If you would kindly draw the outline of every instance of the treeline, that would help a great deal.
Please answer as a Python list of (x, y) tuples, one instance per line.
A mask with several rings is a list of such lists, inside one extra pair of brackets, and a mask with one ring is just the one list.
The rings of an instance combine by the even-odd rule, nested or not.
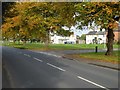
[(113, 30), (117, 28), (118, 28), (118, 24), (116, 21), (120, 20), (119, 19), (120, 12), (119, 11), (120, 2), (103, 2), (105, 3), (99, 2), (27, 2), (5, 3), (6, 2), (2, 3), (3, 11), (3, 16), (2, 33), (3, 39), (8, 39), (12, 38), (13, 40), (18, 39), (26, 40), (29, 39), (33, 39), (35, 38), (43, 41), (47, 46), (49, 42), (50, 31), (51, 32), (57, 31), (60, 35), (67, 35), (71, 34), (63, 30), (62, 26), (63, 27), (65, 26), (69, 28), (79, 22), (81, 24), (77, 27), (80, 28), (83, 26), (86, 26), (91, 25), (93, 21), (98, 25), (99, 25), (107, 30), (108, 30), (108, 36), (107, 34), (108, 41), (107, 45), (108, 51), (107, 49), (106, 55), (111, 55), (113, 50), (113, 41), (114, 37)]

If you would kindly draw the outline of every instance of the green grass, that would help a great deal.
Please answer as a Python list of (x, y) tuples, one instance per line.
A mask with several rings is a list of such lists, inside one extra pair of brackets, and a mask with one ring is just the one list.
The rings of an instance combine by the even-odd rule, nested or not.
[(114, 50), (113, 55), (109, 56), (107, 56), (106, 57), (105, 52), (100, 52), (96, 53), (94, 52), (81, 54), (78, 56), (82, 58), (92, 59), (104, 61), (102, 60), (106, 61), (113, 62), (120, 62), (120, 60), (118, 59), (120, 52), (120, 51), (115, 51)]
[(2, 46), (2, 41), (0, 39), (0, 46)]
[(18, 44), (10, 43), (6, 43), (8, 44), (3, 44), (3, 46), (7, 46), (12, 47), (23, 49), (39, 49), (44, 48), (44, 45), (42, 44)]
[[(95, 46), (98, 46), (98, 49), (104, 49), (107, 47), (103, 44), (98, 44), (100, 45), (92, 44), (49, 44), (48, 49), (57, 50), (64, 50), (75, 49), (73, 50), (77, 49), (75, 50), (82, 49), (95, 49)], [(36, 43), (31, 43), (21, 44), (15, 43), (17, 44), (11, 43), (6, 43), (8, 44), (4, 44), (2, 45), (7, 46), (19, 48), (23, 49), (21, 48), (26, 49), (35, 49), (38, 50), (36, 49), (40, 50), (44, 50), (46, 48), (44, 44)], [(114, 48), (118, 48), (118, 45), (114, 45)]]
[[(95, 46), (95, 44), (88, 44), (90, 45), (86, 44), (50, 44), (48, 48), (46, 49), (45, 45), (43, 44), (37, 43), (33, 43), (29, 44), (31, 43), (21, 44), (15, 43), (17, 44), (11, 43), (5, 43), (2, 45), (6, 46), (13, 47), (21, 49), (25, 49), (38, 50), (72, 50), (87, 49), (95, 49), (96, 44)], [(118, 54), (120, 54), (120, 51), (114, 51), (113, 55), (111, 56), (107, 56), (103, 55), (106, 53), (104, 52), (100, 52), (96, 53), (94, 52), (90, 53), (86, 53), (78, 55), (73, 55), (74, 57), (85, 58), (95, 60), (107, 61), (112, 62), (116, 62), (120, 61), (118, 59)], [(106, 47), (106, 46), (102, 44), (100, 45), (96, 45), (98, 46), (98, 49), (105, 49)], [(114, 48), (118, 48), (118, 45), (114, 45)]]

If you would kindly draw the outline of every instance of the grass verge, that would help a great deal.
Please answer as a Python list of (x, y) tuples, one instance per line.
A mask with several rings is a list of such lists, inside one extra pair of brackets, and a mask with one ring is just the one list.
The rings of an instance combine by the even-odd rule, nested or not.
[[(87, 49), (95, 49), (96, 46), (98, 46), (98, 49), (104, 49), (107, 47), (103, 44), (97, 44), (99, 45), (95, 44), (49, 44), (49, 46), (47, 48), (49, 50), (72, 50)], [(7, 43), (9, 44), (4, 44), (2, 45), (13, 47), (27, 49), (43, 50), (47, 50), (46, 49), (45, 45), (44, 44), (36, 43), (31, 43), (21, 44)], [(118, 48), (118, 45), (114, 45), (114, 48)]]
[(109, 62), (116, 63), (120, 63), (119, 54), (120, 56), (120, 51), (115, 51), (114, 50), (113, 55), (109, 56), (107, 56), (106, 57), (105, 52), (100, 52), (96, 53), (94, 52), (86, 53), (76, 54), (70, 55), (66, 55), (69, 57), (78, 58), (82, 58), (91, 60), (95, 60), (103, 62)]
[[(7, 43), (8, 44), (3, 44), (3, 46), (8, 46), (17, 48), (22, 49), (38, 50), (73, 50), (88, 49), (95, 49), (96, 44), (51, 44), (46, 48), (44, 44), (36, 43), (31, 43), (21, 44)], [(111, 62), (116, 63), (120, 62), (120, 59), (119, 61), (118, 57), (120, 53), (120, 51), (115, 51), (112, 56), (107, 56), (103, 55), (106, 53), (104, 52), (100, 52), (96, 53), (94, 52), (90, 53), (86, 53), (74, 55), (69, 55), (69, 57), (80, 58), (84, 58), (92, 60), (97, 60)], [(103, 49), (107, 48), (104, 46), (106, 45), (101, 44), (97, 45), (98, 47), (98, 49)], [(118, 45), (114, 45), (114, 48), (118, 48)]]

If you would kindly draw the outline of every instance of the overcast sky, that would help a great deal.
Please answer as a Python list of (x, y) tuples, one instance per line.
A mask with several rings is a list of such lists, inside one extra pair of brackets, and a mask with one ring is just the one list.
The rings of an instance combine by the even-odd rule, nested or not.
[[(97, 26), (93, 21), (92, 26), (88, 25), (89, 26), (83, 26), (82, 29), (80, 29), (77, 27), (81, 24), (79, 23), (78, 23), (74, 26), (71, 27), (70, 30), (74, 32), (75, 35), (81, 36), (82, 34), (86, 34), (90, 31), (96, 30), (94, 31), (100, 31), (100, 26)], [(63, 29), (68, 30), (69, 30), (69, 28), (67, 27), (63, 27)], [(92, 27), (92, 29), (89, 28)]]

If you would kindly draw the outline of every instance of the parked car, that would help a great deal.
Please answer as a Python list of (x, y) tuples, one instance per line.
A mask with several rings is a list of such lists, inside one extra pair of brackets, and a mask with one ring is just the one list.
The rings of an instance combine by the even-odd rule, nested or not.
[(75, 42), (71, 41), (68, 41), (64, 42), (64, 44), (75, 44)]

